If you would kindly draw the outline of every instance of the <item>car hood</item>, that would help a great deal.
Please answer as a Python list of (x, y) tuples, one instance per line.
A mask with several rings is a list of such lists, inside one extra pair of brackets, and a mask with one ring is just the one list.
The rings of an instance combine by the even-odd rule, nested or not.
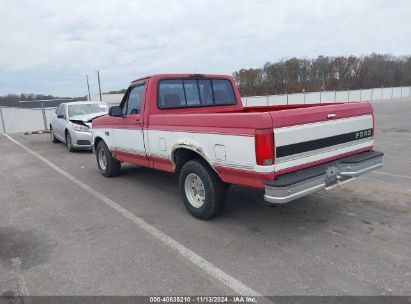
[(98, 112), (100, 113), (96, 113), (80, 115), (71, 116), (69, 119), (71, 122), (79, 124), (85, 125), (91, 128), (91, 123), (94, 118), (106, 115), (108, 113), (104, 112)]

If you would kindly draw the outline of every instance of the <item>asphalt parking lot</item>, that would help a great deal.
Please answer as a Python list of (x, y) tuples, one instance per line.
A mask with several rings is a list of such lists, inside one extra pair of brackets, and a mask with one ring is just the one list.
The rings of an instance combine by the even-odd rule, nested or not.
[(69, 153), (64, 144), (51, 144), (48, 134), (27, 136), (12, 133), (10, 137), (28, 148), (31, 153), (5, 136), (0, 137), (0, 295), (234, 295), (242, 290), (265, 295), (411, 295), (411, 99), (407, 100), (375, 103), (376, 121), (376, 149), (386, 152), (383, 169), (329, 192), (324, 191), (285, 205), (270, 208), (265, 206), (261, 191), (237, 186), (229, 187), (225, 212), (212, 221), (199, 221), (188, 214), (179, 199), (176, 176), (144, 168), (124, 166), (120, 177), (104, 178), (98, 172), (94, 155), (89, 152)]

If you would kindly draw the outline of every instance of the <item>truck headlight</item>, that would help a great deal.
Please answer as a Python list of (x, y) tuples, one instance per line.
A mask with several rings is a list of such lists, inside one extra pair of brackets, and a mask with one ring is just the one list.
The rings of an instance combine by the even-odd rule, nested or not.
[(90, 132), (90, 128), (86, 126), (78, 124), (74, 124), (73, 122), (72, 126), (73, 124), (73, 129), (80, 132)]

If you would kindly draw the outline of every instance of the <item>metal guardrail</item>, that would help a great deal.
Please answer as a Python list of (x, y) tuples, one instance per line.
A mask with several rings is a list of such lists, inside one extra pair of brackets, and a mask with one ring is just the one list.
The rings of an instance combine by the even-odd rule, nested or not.
[(4, 121), (2, 108), (0, 106), (0, 116), (1, 124), (2, 128), (1, 133), (6, 133), (6, 131)]
[(248, 107), (253, 106), (282, 105), (289, 104), (323, 103), (334, 102), (354, 102), (363, 101), (386, 100), (390, 100), (395, 98), (410, 97), (411, 95), (411, 87), (390, 87), (388, 88), (376, 88), (356, 90), (336, 91), (305, 92), (299, 93), (275, 95), (256, 96), (244, 97), (242, 98), (244, 106)]
[(55, 108), (28, 109), (26, 108), (4, 107), (0, 107), (0, 133), (14, 133), (30, 131), (37, 130), (47, 130), (50, 123), (50, 118), (51, 114), (55, 111)]
[[(411, 87), (392, 87), (388, 88), (377, 88), (362, 90), (334, 91), (309, 92), (290, 94), (244, 97), (242, 98), (244, 106), (248, 107), (253, 106), (282, 105), (287, 104), (325, 103), (328, 102), (350, 102), (359, 101), (390, 100), (396, 98), (407, 97), (411, 97)], [(55, 110), (55, 108), (45, 108), (35, 109), (4, 107), (0, 107), (0, 133), (14, 133), (41, 130), (48, 130), (51, 115)]]

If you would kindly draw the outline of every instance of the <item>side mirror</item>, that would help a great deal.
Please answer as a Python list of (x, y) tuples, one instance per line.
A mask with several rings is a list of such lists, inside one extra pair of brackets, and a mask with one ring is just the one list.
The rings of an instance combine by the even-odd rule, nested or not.
[(64, 115), (60, 114), (56, 116), (58, 117), (56, 118), (61, 119), (65, 119)]
[(118, 106), (113, 106), (109, 108), (108, 114), (109, 116), (118, 117), (123, 117), (122, 108)]

